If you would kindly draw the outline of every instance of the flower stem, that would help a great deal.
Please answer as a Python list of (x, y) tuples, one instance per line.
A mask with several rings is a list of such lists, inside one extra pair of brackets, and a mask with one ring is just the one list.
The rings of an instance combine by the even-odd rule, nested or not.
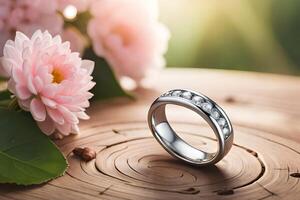
[(16, 97), (13, 97), (8, 104), (8, 109), (11, 110), (16, 110), (18, 108), (18, 104), (17, 99)]

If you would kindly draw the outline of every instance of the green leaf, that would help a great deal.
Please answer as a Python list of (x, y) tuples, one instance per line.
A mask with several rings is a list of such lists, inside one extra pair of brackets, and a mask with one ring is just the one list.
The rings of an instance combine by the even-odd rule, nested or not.
[(3, 90), (5, 91), (0, 91), (0, 101), (5, 100), (10, 100), (11, 98), (11, 93), (7, 90)]
[(92, 75), (94, 79), (92, 79), (96, 82), (96, 86), (92, 89), (92, 93), (94, 94), (94, 100), (101, 100), (109, 98), (123, 96), (132, 97), (124, 91), (119, 84), (113, 73), (111, 69), (105, 61), (105, 60), (101, 58), (94, 54), (93, 50), (89, 47), (85, 52), (83, 58), (86, 59), (92, 60), (95, 62), (95, 66), (94, 71)]
[(41, 132), (29, 113), (12, 111), (0, 109), (0, 179), (0, 183), (13, 183), (23, 185), (39, 184), (63, 175), (68, 165), (66, 160), (62, 154), (49, 138)]
[(3, 108), (7, 108), (11, 101), (11, 93), (7, 90), (2, 90), (4, 91), (0, 91), (0, 109), (1, 107)]

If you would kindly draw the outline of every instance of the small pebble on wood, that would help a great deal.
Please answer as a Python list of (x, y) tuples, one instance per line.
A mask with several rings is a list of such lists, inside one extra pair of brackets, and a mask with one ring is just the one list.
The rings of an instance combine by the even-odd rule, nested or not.
[(74, 156), (75, 155), (79, 157), (83, 160), (87, 162), (92, 160), (96, 158), (96, 154), (95, 150), (92, 149), (88, 147), (80, 148), (82, 147), (77, 147), (73, 149)]

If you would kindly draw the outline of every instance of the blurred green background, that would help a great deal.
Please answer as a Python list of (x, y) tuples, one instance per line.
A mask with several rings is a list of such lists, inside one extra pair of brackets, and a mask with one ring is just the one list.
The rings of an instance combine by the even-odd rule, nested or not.
[(169, 27), (172, 37), (170, 41), (169, 50), (166, 55), (167, 61), (167, 65), (173, 67), (190, 67), (215, 68), (245, 70), (287, 74), (300, 75), (300, 0), (189, 0), (160, 0), (160, 14), (161, 21)]

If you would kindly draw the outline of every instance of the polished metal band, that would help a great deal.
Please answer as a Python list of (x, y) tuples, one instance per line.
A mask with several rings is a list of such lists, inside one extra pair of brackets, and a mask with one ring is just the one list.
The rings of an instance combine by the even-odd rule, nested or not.
[[(154, 136), (157, 140), (171, 155), (191, 164), (201, 166), (218, 163), (230, 150), (233, 142), (233, 129), (229, 119), (225, 113), (214, 101), (203, 95), (189, 90), (178, 89), (176, 90), (172, 90), (162, 95), (155, 100), (151, 106), (148, 113), (148, 124)], [(218, 144), (218, 150), (214, 153), (208, 153), (191, 146), (177, 135), (168, 122), (165, 111), (167, 104), (171, 104), (185, 107), (196, 112), (198, 114), (208, 123), (213, 130), (216, 136)]]

